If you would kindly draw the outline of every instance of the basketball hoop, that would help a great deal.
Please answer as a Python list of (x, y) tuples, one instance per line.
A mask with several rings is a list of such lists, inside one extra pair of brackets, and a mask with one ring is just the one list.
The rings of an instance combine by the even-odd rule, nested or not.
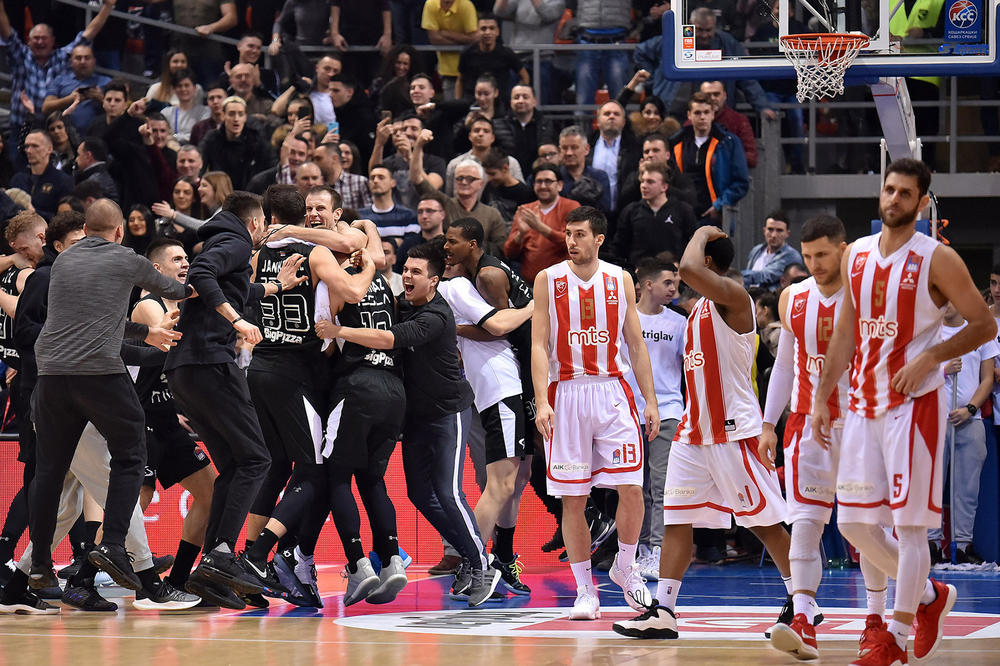
[(869, 45), (869, 37), (862, 34), (846, 33), (812, 33), (810, 34), (791, 34), (780, 38), (785, 55), (794, 67), (798, 78), (797, 98), (800, 103), (810, 99), (838, 96), (844, 92), (844, 75), (860, 51)]

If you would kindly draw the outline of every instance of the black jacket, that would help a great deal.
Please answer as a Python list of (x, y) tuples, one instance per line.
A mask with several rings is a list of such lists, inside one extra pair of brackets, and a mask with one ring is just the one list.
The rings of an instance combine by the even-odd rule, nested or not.
[(554, 124), (543, 113), (536, 109), (530, 122), (523, 127), (512, 111), (494, 121), (495, 145), (499, 146), (518, 161), (526, 178), (532, 173), (532, 165), (537, 157), (538, 146), (547, 143), (557, 143), (558, 139)]
[(76, 174), (75, 178), (77, 185), (90, 181), (96, 182), (101, 188), (102, 196), (118, 203), (120, 203), (118, 187), (114, 179), (109, 172), (107, 163), (103, 162), (99, 162)]
[(230, 322), (216, 311), (216, 307), (227, 301), (239, 314), (245, 312), (249, 301), (259, 299), (263, 294), (261, 288), (255, 288), (251, 297), (251, 266), (252, 238), (244, 223), (232, 213), (223, 210), (198, 229), (198, 239), (204, 243), (202, 252), (190, 264), (187, 281), (197, 292), (199, 296), (184, 301), (180, 307), (180, 317), (175, 329), (184, 335), (169, 352), (164, 367), (165, 371), (184, 365), (211, 365), (232, 362), (235, 358), (236, 331)]
[(274, 167), (260, 172), (253, 176), (248, 182), (245, 187), (246, 191), (263, 196), (269, 186), (277, 183), (277, 175), (281, 165), (275, 165)]
[(54, 249), (45, 245), (43, 258), (28, 277), (19, 298), (15, 315), (13, 319), (13, 342), (21, 360), (20, 370), (23, 386), (33, 386), (37, 376), (37, 366), (34, 349), (35, 343), (47, 318), (47, 301), (52, 264), (58, 255)]
[(203, 140), (200, 147), (206, 171), (223, 171), (230, 176), (234, 190), (243, 190), (254, 175), (273, 166), (274, 162), (269, 144), (260, 132), (249, 125), (245, 126), (240, 136), (233, 140), (228, 139), (224, 124), (219, 129), (211, 131)]
[(629, 204), (620, 212), (616, 229), (611, 245), (616, 256), (625, 259), (628, 268), (634, 268), (642, 258), (651, 257), (663, 251), (670, 251), (674, 256), (675, 261), (679, 261), (688, 242), (699, 225), (692, 207), (679, 199), (669, 198), (666, 202), (655, 214), (645, 201), (640, 200)]

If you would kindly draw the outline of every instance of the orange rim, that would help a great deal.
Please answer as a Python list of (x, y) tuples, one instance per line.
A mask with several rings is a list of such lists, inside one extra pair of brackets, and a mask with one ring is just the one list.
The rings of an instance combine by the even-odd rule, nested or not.
[(845, 51), (851, 48), (863, 49), (870, 43), (870, 38), (864, 35), (849, 33), (804, 33), (802, 34), (790, 34), (780, 38), (781, 43), (787, 48), (793, 48), (799, 50), (817, 50), (825, 46), (838, 51)]

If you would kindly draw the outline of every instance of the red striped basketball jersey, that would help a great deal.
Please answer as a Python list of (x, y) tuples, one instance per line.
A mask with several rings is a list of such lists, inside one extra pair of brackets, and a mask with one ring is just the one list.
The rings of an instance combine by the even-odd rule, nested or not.
[(620, 377), (629, 369), (628, 361), (622, 350), (623, 329), (627, 307), (622, 268), (600, 260), (596, 273), (586, 283), (574, 274), (567, 260), (546, 269), (549, 293), (550, 347), (549, 381), (563, 381), (583, 376)]
[(875, 418), (890, 408), (900, 405), (909, 397), (918, 397), (944, 384), (943, 372), (932, 372), (911, 396), (906, 396), (891, 389), (888, 382), (910, 360), (939, 341), (941, 332), (944, 308), (935, 305), (929, 293), (929, 274), (932, 255), (938, 245), (937, 241), (921, 233), (914, 233), (913, 237), (888, 257), (882, 257), (879, 248), (880, 233), (854, 241), (850, 255), (849, 287), (856, 313), (855, 352), (850, 370), (850, 410), (867, 418)]
[[(756, 336), (755, 330), (742, 334), (736, 332), (725, 322), (712, 301), (702, 297), (696, 304), (689, 317), (685, 334), (684, 364), (687, 396), (685, 411), (673, 440), (694, 445), (733, 442), (758, 436), (762, 429), (762, 416), (751, 378)], [(747, 294), (747, 306), (753, 316), (754, 308), (752, 299)]]
[[(814, 278), (811, 277), (789, 287), (785, 316), (785, 322), (794, 335), (794, 356), (795, 360), (791, 404), (791, 412), (801, 414), (811, 414), (813, 397), (821, 375), (825, 357), (843, 301), (845, 291), (843, 287), (827, 299), (821, 294)], [(849, 384), (847, 371), (841, 377), (828, 401), (831, 419), (841, 418), (846, 414)]]

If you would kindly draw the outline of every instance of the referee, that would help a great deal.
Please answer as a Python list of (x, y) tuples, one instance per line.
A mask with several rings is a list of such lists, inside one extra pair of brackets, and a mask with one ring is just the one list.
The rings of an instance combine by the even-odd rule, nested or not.
[(37, 438), (37, 472), (31, 491), (30, 530), (33, 549), (31, 577), (48, 575), (52, 567), (51, 547), (57, 516), (59, 493), (52, 490), (61, 487), (86, 424), (90, 421), (106, 439), (111, 461), (102, 543), (89, 554), (90, 561), (81, 568), (81, 578), (88, 578), (95, 565), (107, 571), (117, 583), (131, 590), (141, 590), (141, 581), (134, 573), (123, 545), (130, 518), (137, 501), (144, 473), (145, 457), (143, 411), (120, 355), (124, 335), (163, 349), (182, 337), (176, 332), (125, 321), (129, 296), (134, 285), (172, 300), (182, 300), (192, 293), (190, 289), (158, 273), (148, 260), (121, 246), (124, 220), (120, 209), (112, 200), (99, 199), (87, 210), (84, 230), (86, 237), (59, 255), (52, 267), (48, 296), (48, 317), (35, 345), (38, 379), (33, 401)]

